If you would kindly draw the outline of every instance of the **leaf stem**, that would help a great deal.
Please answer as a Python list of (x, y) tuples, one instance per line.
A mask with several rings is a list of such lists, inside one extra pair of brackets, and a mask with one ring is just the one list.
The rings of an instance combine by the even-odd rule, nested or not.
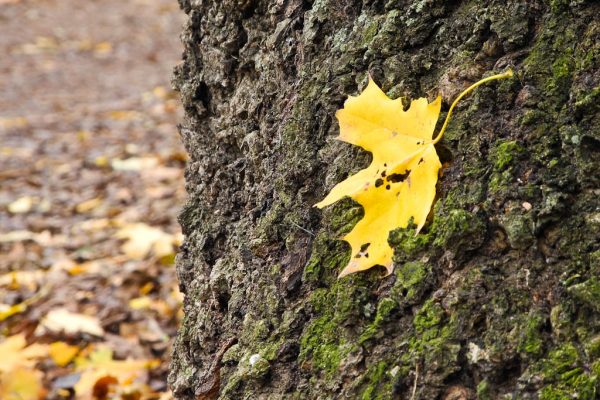
[(503, 73), (490, 76), (486, 78), (482, 79), (470, 86), (461, 93), (454, 101), (451, 105), (443, 125), (440, 131), (437, 136), (433, 139), (432, 144), (438, 143), (441, 139), (446, 129), (453, 111), (456, 105), (463, 97), (469, 93), (474, 89), (479, 86), (490, 81), (512, 77), (513, 73), (512, 68)]

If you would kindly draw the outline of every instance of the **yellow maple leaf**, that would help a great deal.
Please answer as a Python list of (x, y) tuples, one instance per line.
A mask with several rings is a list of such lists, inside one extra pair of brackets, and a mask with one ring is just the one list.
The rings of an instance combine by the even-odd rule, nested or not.
[(48, 345), (34, 344), (27, 346), (25, 335), (20, 334), (9, 337), (0, 342), (0, 354), (2, 355), (0, 358), (0, 373), (4, 373), (20, 367), (29, 368), (33, 367), (38, 360), (44, 358), (48, 355)]
[(49, 354), (56, 365), (60, 367), (64, 367), (70, 363), (75, 357), (80, 350), (78, 346), (73, 346), (68, 344), (64, 342), (55, 342), (49, 345)]
[(174, 246), (178, 243), (176, 236), (167, 233), (157, 228), (141, 223), (132, 223), (124, 225), (115, 235), (116, 238), (128, 240), (121, 247), (124, 253), (129, 257), (133, 259), (140, 260), (144, 258), (153, 251), (155, 256), (161, 258), (174, 253)]
[(7, 400), (37, 400), (43, 398), (42, 373), (34, 369), (34, 365), (41, 359), (47, 357), (48, 353), (48, 346), (40, 344), (33, 344), (28, 347), (24, 334), (18, 334), (7, 338), (0, 342), (0, 399)]
[[(118, 391), (132, 394), (133, 398), (146, 398), (150, 397), (151, 390), (142, 382), (149, 369), (156, 367), (158, 361), (152, 360), (114, 360), (112, 350), (104, 346), (100, 346), (92, 350), (88, 357), (81, 356), (75, 361), (77, 366), (77, 371), (81, 373), (80, 379), (74, 387), (76, 399), (89, 399), (104, 396), (95, 396), (95, 393), (106, 393)], [(133, 396), (134, 392), (138, 395)]]
[(326, 197), (315, 206), (322, 208), (348, 195), (364, 207), (365, 217), (358, 222), (351, 232), (342, 238), (351, 245), (351, 260), (338, 277), (340, 277), (380, 265), (386, 267), (388, 275), (393, 271), (393, 251), (387, 240), (390, 231), (397, 228), (406, 228), (411, 221), (417, 226), (417, 234), (424, 225), (435, 197), (435, 188), (441, 164), (434, 146), (442, 137), (454, 107), (461, 98), (476, 87), (491, 80), (513, 76), (510, 70), (502, 74), (494, 75), (479, 81), (462, 92), (452, 104), (440, 133), (433, 140), (433, 134), (441, 106), (441, 96), (430, 103), (424, 98), (415, 99), (405, 111), (401, 99), (391, 100), (370, 77), (367, 88), (357, 97), (350, 96), (342, 108), (336, 114), (340, 127), (340, 140), (359, 146), (372, 153), (373, 159), (369, 166), (336, 185)]
[(43, 374), (39, 371), (22, 367), (18, 367), (2, 375), (2, 379), (0, 381), (0, 398), (4, 400), (40, 400), (45, 398), (45, 392), (42, 383)]

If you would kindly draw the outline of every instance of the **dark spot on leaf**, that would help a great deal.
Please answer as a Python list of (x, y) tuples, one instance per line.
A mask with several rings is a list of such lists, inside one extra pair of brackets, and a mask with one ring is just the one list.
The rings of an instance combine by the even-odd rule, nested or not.
[(361, 244), (360, 252), (363, 252), (367, 250), (370, 245), (370, 243), (366, 243), (362, 245)]
[(419, 165), (424, 162), (424, 159), (422, 158), (421, 157), (418, 163), (418, 165)]
[(385, 170), (381, 173), (381, 177), (385, 177), (386, 175), (386, 171)]
[(369, 256), (368, 252), (367, 254), (366, 252), (365, 257), (368, 258)]
[(389, 176), (387, 178), (388, 181), (394, 183), (402, 182), (407, 179), (411, 171), (412, 170), (407, 170), (403, 173), (399, 174), (392, 174)]
[(375, 187), (379, 187), (380, 186), (384, 184), (382, 183), (384, 183), (382, 179), (378, 178), (375, 182)]
[(388, 184), (387, 186), (386, 184), (386, 189), (389, 190), (391, 186)]

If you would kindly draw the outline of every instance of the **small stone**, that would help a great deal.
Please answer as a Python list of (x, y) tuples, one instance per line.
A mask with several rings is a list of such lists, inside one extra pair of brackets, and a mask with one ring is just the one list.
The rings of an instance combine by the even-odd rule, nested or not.
[(250, 356), (249, 361), (250, 365), (253, 366), (258, 362), (261, 358), (260, 354), (254, 354)]
[(531, 210), (532, 206), (529, 202), (523, 202), (522, 205), (523, 208), (528, 211)]
[(253, 354), (255, 355), (250, 356), (249, 361), (251, 368), (248, 373), (250, 377), (257, 378), (257, 379), (262, 377), (268, 372), (270, 368), (270, 364), (267, 360), (263, 358), (258, 354)]

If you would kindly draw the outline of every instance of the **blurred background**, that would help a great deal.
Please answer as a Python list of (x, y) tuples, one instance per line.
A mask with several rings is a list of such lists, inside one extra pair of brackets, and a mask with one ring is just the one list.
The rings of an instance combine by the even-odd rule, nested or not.
[(177, 288), (173, 257), (182, 237), (175, 217), (185, 198), (183, 175), (185, 156), (175, 127), (182, 114), (177, 98), (170, 88), (171, 70), (180, 60), (179, 34), (184, 16), (175, 0), (0, 0), (0, 399), (170, 399), (166, 382), (171, 343), (179, 323), (181, 296)]

